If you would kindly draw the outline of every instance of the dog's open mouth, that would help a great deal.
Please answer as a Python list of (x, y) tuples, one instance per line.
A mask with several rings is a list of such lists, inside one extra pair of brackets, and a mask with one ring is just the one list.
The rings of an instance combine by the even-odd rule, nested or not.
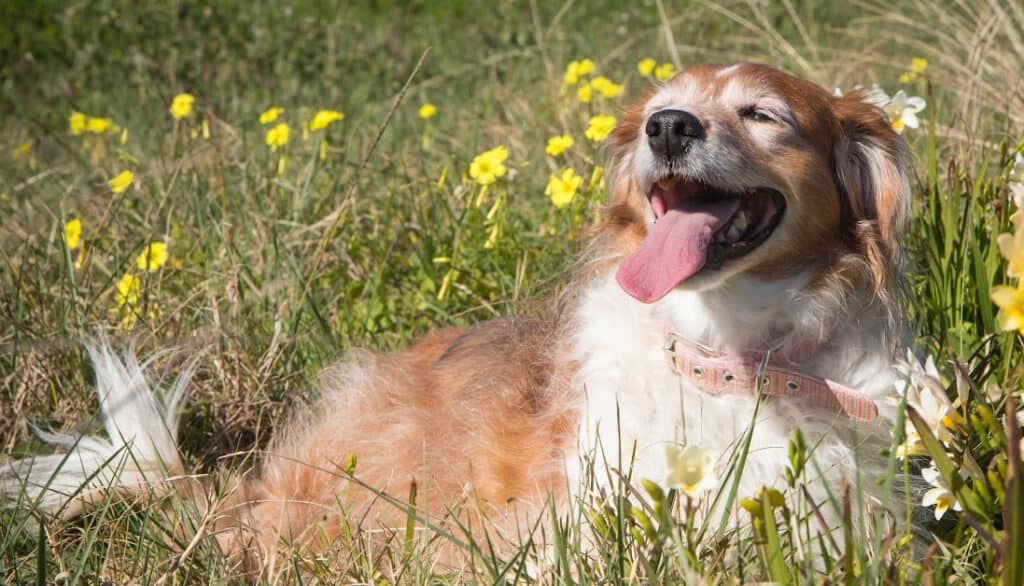
[(767, 188), (733, 191), (678, 177), (673, 177), (656, 182), (649, 196), (656, 220), (640, 248), (627, 258), (615, 276), (626, 293), (648, 304), (659, 300), (679, 284), (701, 271), (717, 269), (727, 262), (748, 254), (766, 241), (782, 218), (785, 208), (785, 198), (776, 190)]

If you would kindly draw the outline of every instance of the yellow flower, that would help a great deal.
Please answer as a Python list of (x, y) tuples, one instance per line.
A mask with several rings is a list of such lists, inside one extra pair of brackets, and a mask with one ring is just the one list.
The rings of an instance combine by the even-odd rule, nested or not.
[(592, 73), (594, 70), (594, 65), (592, 61), (588, 59), (584, 59), (580, 61), (573, 61), (568, 64), (563, 80), (564, 80), (565, 85), (573, 85), (579, 82), (580, 77)]
[(910, 71), (918, 74), (922, 73), (926, 70), (928, 66), (928, 62), (926, 58), (915, 57), (911, 59)]
[(259, 123), (263, 125), (276, 121), (280, 114), (284, 113), (285, 109), (278, 107), (271, 107), (260, 114), (259, 119)]
[(591, 81), (590, 86), (597, 91), (603, 96), (608, 98), (620, 96), (624, 90), (623, 86), (620, 84), (616, 84), (604, 76), (598, 76)]
[(574, 169), (568, 168), (563, 171), (560, 176), (556, 175), (551, 176), (545, 192), (545, 194), (550, 196), (552, 204), (557, 208), (561, 209), (571, 203), (583, 181), (583, 178), (575, 174)]
[(425, 103), (419, 108), (418, 113), (419, 117), (423, 119), (429, 119), (437, 114), (437, 110), (436, 106), (431, 103)]
[(1008, 263), (1007, 273), (1009, 277), (1024, 278), (1024, 227), (1017, 230), (1014, 235), (1008, 234), (1002, 234), (998, 236), (997, 240), (1002, 256), (1007, 259)]
[(180, 120), (191, 115), (193, 111), (193, 104), (195, 99), (193, 95), (186, 93), (182, 93), (175, 96), (172, 101), (169, 111), (176, 120)]
[(127, 190), (132, 184), (134, 177), (134, 173), (128, 170), (125, 170), (107, 182), (114, 194), (121, 194)]
[(558, 156), (564, 153), (569, 148), (573, 146), (574, 142), (573, 138), (568, 135), (560, 135), (549, 138), (545, 151), (551, 156)]
[(136, 258), (136, 264), (140, 270), (145, 270), (151, 272), (155, 272), (165, 264), (169, 257), (166, 242), (151, 242), (142, 253)]
[(100, 134), (110, 131), (117, 130), (111, 119), (107, 118), (97, 118), (87, 117), (85, 130), (96, 134)]
[(997, 321), (999, 328), (1006, 331), (1017, 330), (1024, 335), (1024, 278), (1018, 282), (1016, 289), (1012, 287), (1003, 285), (993, 287), (990, 294), (993, 301), (1000, 309), (997, 315)]
[(640, 74), (646, 76), (650, 76), (653, 72), (656, 66), (656, 61), (652, 58), (645, 58), (637, 63), (637, 68)]
[(674, 66), (670, 63), (664, 63), (654, 69), (654, 76), (659, 81), (666, 81), (672, 78), (675, 74)]
[(310, 123), (310, 130), (315, 131), (321, 130), (326, 128), (335, 121), (339, 121), (344, 118), (344, 114), (338, 111), (326, 110), (321, 110), (316, 113)]
[(14, 159), (19, 160), (27, 157), (31, 153), (32, 145), (32, 141), (26, 141), (18, 146), (12, 150), (11, 154)]
[(281, 123), (270, 129), (266, 132), (265, 141), (272, 151), (276, 151), (280, 147), (285, 146), (288, 142), (290, 129), (287, 123)]
[(692, 446), (680, 447), (676, 445), (667, 445), (666, 450), (666, 461), (669, 473), (666, 482), (669, 487), (680, 488), (686, 495), (693, 497), (712, 488), (716, 483), (716, 477), (714, 469), (715, 452)]
[(504, 176), (508, 170), (503, 163), (507, 159), (508, 153), (504, 146), (500, 146), (483, 153), (474, 158), (471, 163), (469, 171), (470, 175), (478, 185), (489, 185), (495, 182), (497, 178)]
[(73, 219), (66, 223), (64, 229), (65, 243), (69, 250), (73, 250), (79, 247), (82, 229), (81, 222), (79, 219)]
[(590, 103), (592, 96), (592, 89), (590, 84), (583, 83), (585, 84), (581, 84), (577, 90), (577, 96), (581, 103)]
[(77, 136), (83, 133), (86, 129), (88, 117), (84, 114), (79, 112), (72, 112), (69, 119), (69, 123), (70, 133)]
[(593, 142), (600, 142), (606, 139), (614, 128), (617, 121), (614, 116), (606, 115), (600, 115), (591, 117), (588, 124), (588, 128), (585, 132), (585, 137)]
[(116, 299), (119, 306), (134, 305), (138, 303), (140, 287), (140, 282), (133, 274), (125, 273), (117, 285), (116, 290)]

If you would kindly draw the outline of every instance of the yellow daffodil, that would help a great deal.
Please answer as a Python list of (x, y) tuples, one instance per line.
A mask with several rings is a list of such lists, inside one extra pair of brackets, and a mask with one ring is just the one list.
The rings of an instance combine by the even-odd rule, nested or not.
[(1008, 262), (1007, 272), (1008, 276), (1018, 278), (1024, 278), (1024, 228), (1017, 230), (1015, 234), (1002, 234), (998, 236), (997, 241), (1001, 254)]
[(151, 272), (155, 272), (165, 264), (169, 257), (166, 242), (151, 242), (142, 253), (136, 258), (136, 264), (139, 269)]
[(614, 116), (606, 115), (600, 115), (589, 118), (588, 127), (584, 134), (586, 138), (594, 142), (600, 142), (606, 139), (611, 132), (615, 127), (617, 121)]
[(583, 178), (575, 174), (574, 170), (570, 168), (565, 170), (559, 175), (552, 175), (545, 190), (545, 194), (549, 196), (553, 205), (557, 208), (563, 208), (571, 203), (583, 181)]
[(668, 471), (666, 483), (669, 487), (680, 488), (687, 496), (694, 497), (714, 487), (717, 481), (714, 469), (715, 453), (711, 450), (707, 450), (692, 446), (681, 447), (676, 445), (667, 445), (666, 450), (666, 460)]
[(577, 96), (580, 102), (584, 103), (588, 103), (591, 101), (593, 93), (591, 85), (586, 83), (580, 85), (577, 89)]
[(81, 134), (86, 130), (88, 118), (85, 114), (78, 112), (72, 112), (69, 118), (69, 125), (70, 133), (76, 136)]
[(547, 143), (546, 150), (547, 154), (554, 157), (562, 154), (569, 148), (573, 146), (574, 142), (572, 137), (568, 135), (559, 135), (550, 138)]
[(272, 151), (275, 151), (279, 148), (288, 144), (290, 129), (287, 123), (282, 123), (271, 128), (266, 132), (265, 141)]
[(130, 273), (125, 273), (116, 286), (116, 299), (118, 306), (133, 305), (137, 305), (139, 299), (140, 283), (138, 279)]
[(620, 84), (615, 83), (603, 76), (598, 76), (591, 81), (590, 86), (599, 92), (603, 97), (610, 98), (619, 96), (624, 92), (624, 87)]
[(469, 171), (471, 177), (478, 185), (489, 185), (495, 182), (499, 178), (505, 175), (508, 171), (503, 162), (507, 159), (508, 153), (504, 146), (499, 146), (476, 156), (471, 163)]
[(431, 118), (437, 114), (437, 109), (435, 105), (431, 103), (426, 103), (421, 105), (418, 112), (419, 117), (425, 120)]
[(579, 82), (581, 76), (587, 75), (593, 72), (595, 67), (592, 61), (588, 59), (584, 59), (580, 61), (573, 61), (568, 64), (563, 80), (566, 85), (574, 85)]
[(188, 93), (182, 93), (175, 96), (172, 101), (169, 111), (175, 120), (181, 120), (191, 115), (193, 111), (193, 104), (195, 100), (194, 96)]
[(107, 182), (108, 184), (114, 194), (121, 194), (127, 190), (132, 185), (134, 177), (134, 173), (128, 170), (125, 170)]
[(259, 119), (259, 123), (263, 125), (271, 123), (277, 120), (280, 115), (286, 111), (282, 108), (278, 107), (271, 107), (260, 114)]
[(344, 119), (344, 114), (340, 112), (331, 110), (319, 110), (314, 116), (311, 121), (309, 126), (311, 131), (318, 131), (326, 128), (334, 122)]
[(645, 58), (637, 63), (637, 69), (641, 75), (646, 76), (651, 76), (657, 64), (656, 60), (652, 58)]
[(1021, 279), (1015, 288), (1003, 285), (993, 287), (990, 294), (993, 301), (1000, 309), (997, 315), (997, 322), (1000, 329), (1006, 331), (1017, 330), (1024, 336), (1024, 279)]
[(672, 78), (675, 74), (675, 69), (672, 63), (663, 63), (654, 69), (654, 76), (659, 81), (666, 81)]
[(108, 131), (116, 131), (116, 127), (110, 118), (98, 118), (88, 117), (86, 123), (85, 131), (97, 134), (102, 134)]
[(81, 221), (78, 219), (74, 219), (67, 222), (64, 227), (64, 237), (66, 245), (70, 251), (79, 247), (82, 229)]
[(935, 520), (940, 520), (951, 507), (955, 511), (961, 511), (962, 507), (953, 494), (936, 468), (934, 466), (921, 469), (921, 476), (933, 487), (925, 492), (922, 498), (922, 506), (928, 507), (935, 506)]

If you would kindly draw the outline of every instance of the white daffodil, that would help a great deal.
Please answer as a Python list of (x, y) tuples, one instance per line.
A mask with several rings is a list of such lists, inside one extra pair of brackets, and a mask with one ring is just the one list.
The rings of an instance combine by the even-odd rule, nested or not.
[(1008, 185), (1011, 200), (1014, 206), (1015, 211), (1011, 216), (1011, 220), (1016, 230), (1024, 229), (1024, 153), (1019, 152), (1015, 154), (1014, 163), (1010, 173), (1010, 179)]
[[(897, 365), (897, 370), (900, 374), (895, 383), (897, 389), (901, 395), (905, 393), (907, 405), (914, 408), (922, 417), (933, 434), (945, 445), (949, 446), (953, 439), (951, 431), (955, 426), (959, 416), (943, 387), (933, 358), (928, 356), (923, 366), (909, 351), (905, 363)], [(906, 441), (897, 450), (897, 455), (902, 458), (926, 454), (919, 433), (908, 417), (905, 422)]]
[(908, 97), (904, 90), (899, 90), (895, 95), (891, 96), (875, 84), (871, 89), (864, 92), (864, 98), (867, 103), (877, 106), (885, 112), (892, 126), (897, 133), (902, 133), (905, 128), (919, 128), (920, 122), (916, 115), (926, 107), (926, 103), (924, 99), (918, 96)]
[(891, 99), (883, 109), (889, 117), (890, 122), (897, 133), (902, 133), (905, 127), (916, 129), (920, 123), (916, 115), (926, 107), (926, 103), (924, 99), (918, 96), (908, 97), (903, 90), (899, 90)]
[(921, 470), (922, 477), (933, 487), (922, 496), (922, 505), (928, 507), (935, 506), (935, 519), (940, 520), (951, 507), (954, 511), (961, 511), (962, 507), (944, 481), (936, 468), (933, 466)]
[(1011, 219), (1015, 228), (1018, 229), (1024, 228), (1024, 183), (1016, 182), (1010, 182), (1008, 185), (1013, 203), (1016, 211), (1012, 214)]
[(694, 497), (710, 489), (716, 485), (717, 479), (714, 468), (715, 456), (715, 451), (692, 446), (681, 447), (676, 445), (667, 445), (666, 450), (666, 460), (668, 469), (667, 486), (679, 488), (690, 497)]

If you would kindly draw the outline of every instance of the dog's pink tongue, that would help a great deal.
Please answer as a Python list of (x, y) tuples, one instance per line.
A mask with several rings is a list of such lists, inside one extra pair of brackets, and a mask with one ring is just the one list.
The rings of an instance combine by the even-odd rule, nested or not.
[(617, 282), (626, 293), (644, 303), (652, 303), (661, 299), (680, 283), (701, 269), (705, 265), (707, 248), (716, 230), (731, 218), (740, 205), (740, 198), (735, 197), (727, 199), (714, 201), (698, 201), (688, 198), (678, 202), (670, 209), (650, 228), (647, 236), (640, 246), (620, 267), (616, 275)]

